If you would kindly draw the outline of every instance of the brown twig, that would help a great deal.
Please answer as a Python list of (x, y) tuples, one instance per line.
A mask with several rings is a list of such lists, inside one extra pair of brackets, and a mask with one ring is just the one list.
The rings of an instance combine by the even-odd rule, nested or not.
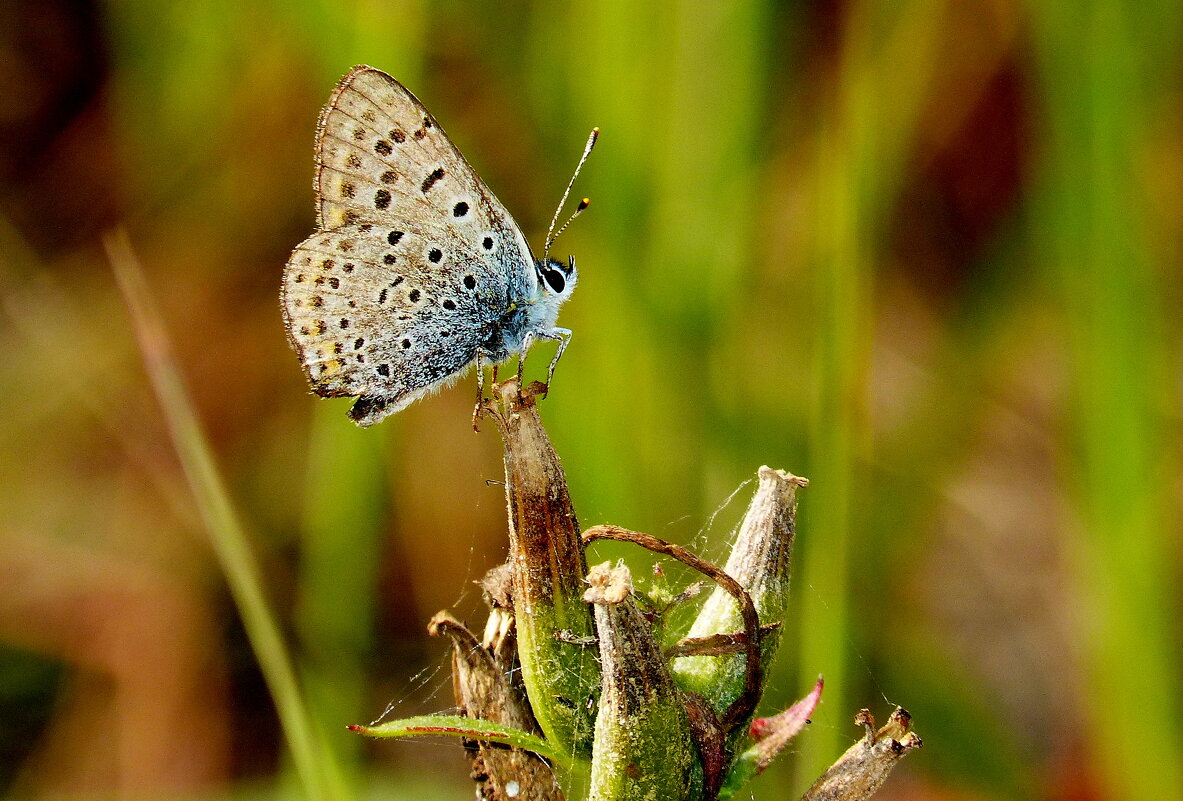
[(612, 525), (601, 525), (590, 528), (583, 533), (582, 538), (585, 544), (601, 539), (628, 542), (675, 559), (704, 574), (733, 596), (739, 605), (744, 625), (743, 641), (742, 645), (746, 660), (744, 691), (730, 706), (719, 721), (726, 731), (737, 721), (745, 719), (754, 709), (759, 699), (763, 669), (760, 658), (758, 614), (749, 594), (735, 579), (718, 567), (684, 548), (651, 535)]

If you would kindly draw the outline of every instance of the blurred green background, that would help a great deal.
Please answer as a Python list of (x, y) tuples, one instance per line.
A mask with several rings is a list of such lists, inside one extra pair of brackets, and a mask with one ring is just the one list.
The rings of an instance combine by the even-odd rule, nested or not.
[(229, 496), (260, 563), (266, 593), (292, 651), (311, 726), (305, 739), (330, 797), (458, 798), (473, 792), (455, 743), (362, 743), (344, 724), (449, 708), (446, 644), (425, 636), (426, 619), (445, 606), (479, 622), (478, 577), (503, 558), (506, 523), (496, 431), (471, 432), (472, 378), (366, 432), (346, 421), (346, 403), (313, 399), (286, 341), (276, 296), (287, 253), (313, 229), (312, 146), (316, 117), (337, 79), (358, 62), (395, 74), (421, 98), (538, 245), (590, 127), (603, 134), (576, 190), (594, 203), (555, 249), (578, 256), (581, 284), (559, 320), (576, 332), (543, 409), (584, 525), (614, 522), (721, 555), (748, 489), (711, 525), (711, 513), (763, 463), (804, 475), (790, 629), (764, 709), (775, 712), (826, 675), (824, 704), (785, 760), (752, 785), (755, 799), (792, 798), (860, 734), (849, 722), (857, 708), (908, 707), (927, 746), (891, 778), (882, 799), (1144, 799), (1176, 797), (1180, 785), (1181, 642), (1180, 261), (1183, 244), (1183, 5), (994, 0), (866, 2), (353, 2), (4, 0), (0, 5), (0, 709), (0, 787), (12, 798), (307, 798), (209, 538), (214, 502), (190, 488), (208, 476), (181, 462), (101, 238), (125, 227)]

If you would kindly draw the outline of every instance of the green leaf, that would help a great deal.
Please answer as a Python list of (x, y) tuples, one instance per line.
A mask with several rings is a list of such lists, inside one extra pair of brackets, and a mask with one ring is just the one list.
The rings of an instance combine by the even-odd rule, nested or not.
[(533, 753), (551, 762), (566, 768), (571, 767), (569, 757), (553, 744), (538, 736), (516, 728), (484, 720), (455, 715), (426, 715), (391, 721), (374, 726), (356, 725), (347, 726), (351, 730), (372, 738), (401, 738), (433, 735), (454, 736), (462, 738), (503, 744)]

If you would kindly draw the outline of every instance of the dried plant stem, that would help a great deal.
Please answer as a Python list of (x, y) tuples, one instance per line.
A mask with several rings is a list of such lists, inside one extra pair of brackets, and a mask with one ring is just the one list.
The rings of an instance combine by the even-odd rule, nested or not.
[(864, 737), (844, 753), (803, 796), (801, 801), (864, 801), (872, 796), (882, 785), (899, 760), (908, 753), (923, 746), (921, 739), (911, 730), (911, 716), (899, 706), (891, 715), (886, 725), (876, 731), (873, 717), (867, 709), (861, 710), (855, 718), (855, 723), (866, 728)]
[[(446, 636), (453, 641), (453, 689), (459, 711), (469, 718), (499, 723), (530, 732), (538, 730), (528, 701), (511, 682), (509, 669), (460, 622), (444, 611), (432, 618), (427, 631), (434, 636)], [(492, 800), (519, 797), (544, 801), (563, 801), (564, 797), (551, 767), (533, 753), (512, 747), (500, 747), (476, 740), (466, 740), (464, 744), (473, 762), (472, 778), (477, 785), (479, 798)]]
[[(481, 402), (480, 413), (493, 417), (504, 440), (510, 559), (481, 582), (492, 611), (482, 641), (446, 612), (435, 616), (430, 631), (454, 641), (453, 674), (457, 703), (466, 717), (400, 720), (369, 730), (376, 736), (405, 736), (428, 731), (462, 737), (472, 759), (478, 797), (490, 801), (518, 797), (558, 801), (564, 796), (546, 760), (559, 760), (564, 777), (586, 776), (591, 801), (713, 801), (732, 798), (803, 730), (822, 695), (820, 677), (809, 694), (783, 712), (751, 722), (787, 611), (790, 560), (795, 530), (796, 491), (809, 483), (784, 471), (760, 467), (759, 483), (723, 569), (681, 546), (612, 524), (596, 526), (580, 535), (562, 467), (542, 425), (534, 400), (546, 390), (539, 382), (521, 391), (515, 378), (494, 387), (495, 401)], [(716, 585), (678, 645), (664, 651), (652, 618), (661, 612), (635, 595), (628, 567), (604, 563), (587, 572), (585, 547), (598, 539), (627, 542), (674, 559), (703, 574)], [(804, 801), (863, 801), (879, 788), (901, 755), (921, 746), (904, 711), (898, 709), (887, 726), (875, 733), (869, 712), (859, 713), (868, 735), (821, 776)], [(519, 662), (521, 685), (513, 678)]]
[(763, 672), (760, 656), (759, 620), (755, 606), (750, 596), (737, 581), (721, 569), (682, 547), (647, 534), (609, 525), (600, 525), (588, 529), (583, 535), (584, 542), (589, 543), (598, 539), (629, 542), (675, 559), (706, 575), (733, 596), (740, 609), (744, 627), (743, 648), (746, 658), (746, 669), (743, 692), (731, 705), (720, 719), (721, 726), (726, 729), (751, 714), (760, 696)]
[(302, 695), (291, 656), (265, 596), (261, 574), (246, 533), (223, 480), (172, 353), (171, 345), (126, 231), (119, 229), (104, 236), (104, 244), (118, 283), (128, 305), (146, 367), (209, 538), (276, 707), (296, 770), (307, 795), (315, 801), (341, 799), (347, 795), (332, 755), (318, 743), (320, 735)]
[(488, 402), (483, 410), (494, 419), (503, 438), (507, 504), (509, 513), (509, 563), (512, 568), (512, 592), (523, 681), (534, 705), (534, 715), (547, 738), (573, 752), (590, 756), (600, 678), (594, 649), (584, 643), (595, 644), (595, 626), (590, 606), (582, 600), (587, 566), (575, 511), (568, 492), (562, 465), (543, 426), (534, 401), (546, 388), (538, 381), (521, 391), (516, 378), (497, 384), (494, 390), (500, 403)]

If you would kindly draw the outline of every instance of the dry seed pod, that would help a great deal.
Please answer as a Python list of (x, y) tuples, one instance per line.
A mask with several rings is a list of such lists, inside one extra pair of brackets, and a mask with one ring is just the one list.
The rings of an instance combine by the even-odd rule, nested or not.
[[(527, 701), (509, 681), (505, 666), (458, 621), (446, 612), (440, 612), (431, 620), (428, 631), (434, 636), (447, 636), (453, 641), (453, 686), (456, 703), (461, 713), (470, 718), (505, 724), (524, 731), (537, 732), (537, 727)], [(552, 769), (536, 755), (518, 748), (496, 747), (473, 740), (465, 740), (464, 744), (473, 764), (472, 778), (477, 784), (478, 798), (488, 801), (500, 801), (517, 797), (539, 801), (562, 801), (564, 797)]]
[(652, 627), (633, 603), (629, 569), (604, 563), (593, 568), (587, 579), (590, 586), (583, 598), (594, 605), (597, 630), (599, 635), (603, 687), (596, 721), (592, 757), (590, 798), (594, 801), (624, 801), (628, 799), (661, 799), (669, 801), (702, 798), (702, 771), (690, 730), (684, 699), (672, 682), (661, 649), (653, 637)]
[[(758, 470), (759, 484), (740, 527), (724, 570), (746, 590), (756, 608), (762, 633), (761, 660), (766, 668), (777, 648), (789, 598), (790, 560), (795, 532), (796, 490), (809, 484), (806, 479), (764, 466)], [(723, 656), (688, 656), (675, 659), (672, 670), (680, 686), (710, 700), (720, 715), (744, 692), (745, 662), (743, 653)], [(686, 636), (695, 639), (743, 632), (743, 623), (734, 596), (717, 586), (704, 604)]]
[(484, 407), (496, 421), (504, 443), (505, 485), (510, 518), (509, 549), (519, 654), (523, 679), (539, 724), (548, 739), (575, 753), (590, 754), (596, 700), (600, 683), (594, 643), (595, 628), (589, 607), (581, 600), (587, 568), (580, 533), (561, 463), (548, 438), (534, 401), (546, 387), (537, 382), (522, 393), (515, 378), (494, 388), (501, 404)]

